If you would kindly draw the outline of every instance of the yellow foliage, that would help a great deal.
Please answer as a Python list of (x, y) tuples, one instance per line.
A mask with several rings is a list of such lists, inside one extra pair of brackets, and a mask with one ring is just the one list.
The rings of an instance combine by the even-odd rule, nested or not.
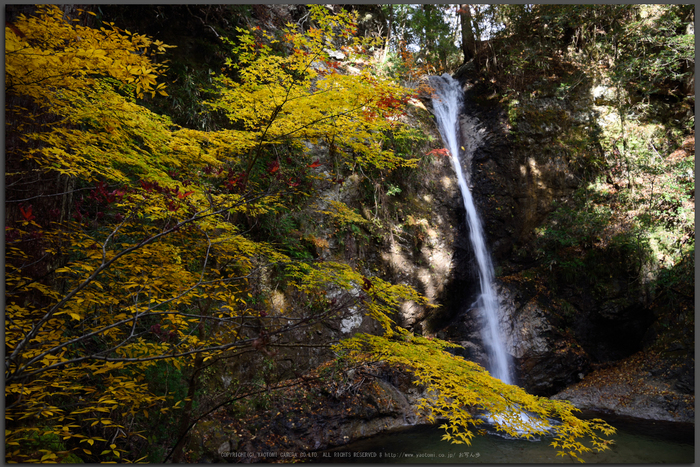
[[(242, 31), (238, 42), (240, 82), (218, 76), (220, 96), (208, 105), (227, 114), (233, 128), (204, 132), (180, 128), (139, 104), (138, 99), (167, 94), (158, 80), (166, 69), (155, 59), (169, 46), (111, 25), (97, 30), (68, 22), (56, 5), (39, 5), (35, 17), (22, 16), (6, 28), (6, 95), (13, 97), (5, 112), (22, 142), (7, 155), (21, 172), (6, 173), (6, 178), (38, 173), (47, 179), (65, 175), (89, 187), (91, 210), (73, 206), (74, 220), (36, 219), (31, 210), (20, 207), (21, 217), (8, 225), (6, 251), (5, 387), (8, 459), (25, 462), (62, 460), (69, 453), (26, 450), (35, 437), (56, 436), (77, 446), (71, 452), (95, 460), (123, 459), (127, 438), (141, 435), (130, 426), (154, 413), (182, 407), (168, 394), (154, 394), (144, 376), (157, 365), (167, 365), (170, 371), (191, 372), (197, 356), (209, 360), (231, 349), (252, 348), (251, 321), (263, 322), (270, 336), (292, 330), (248, 305), (252, 279), (261, 268), (276, 266), (298, 293), (318, 296), (338, 290), (392, 335), (394, 311), (407, 299), (424, 305), (426, 300), (410, 287), (391, 284), (339, 262), (296, 262), (273, 245), (254, 239), (242, 226), (241, 218), (253, 220), (298, 208), (295, 203), (312, 197), (296, 186), (320, 176), (308, 173), (322, 163), (292, 161), (294, 170), (282, 168), (276, 151), (289, 144), (297, 158), (305, 142), (328, 144), (328, 166), (390, 168), (415, 164), (381, 147), (382, 133), (393, 130), (409, 92), (390, 80), (376, 78), (366, 71), (354, 76), (337, 73), (324, 48), (335, 41), (348, 54), (359, 53), (363, 45), (353, 38), (352, 18), (347, 13), (331, 18), (320, 5), (311, 7), (318, 28), (303, 34), (290, 25), (280, 39), (264, 34), (264, 46), (258, 47), (251, 31)], [(362, 223), (362, 217), (340, 202), (323, 214), (339, 222)], [(326, 306), (325, 320), (342, 312)], [(32, 102), (32, 112), (16, 102)], [(44, 269), (39, 275), (31, 268), (38, 263)]]
[[(349, 168), (358, 165), (385, 168), (414, 165), (417, 159), (405, 159), (381, 147), (381, 133), (397, 126), (399, 122), (391, 120), (401, 113), (410, 93), (393, 81), (372, 76), (369, 70), (364, 70), (358, 75), (341, 74), (334, 67), (338, 63), (330, 61), (327, 50), (329, 42), (348, 42), (342, 49), (350, 54), (355, 50), (361, 50), (363, 46), (361, 39), (353, 38), (352, 18), (347, 11), (333, 17), (324, 12), (322, 6), (311, 6), (311, 14), (320, 27), (304, 33), (298, 32), (294, 25), (288, 25), (282, 35), (282, 46), (265, 32), (262, 39), (254, 37), (253, 31), (239, 29), (238, 44), (234, 49), (240, 60), (231, 66), (238, 68), (240, 77), (238, 81), (222, 76), (218, 78), (220, 96), (207, 104), (214, 110), (222, 111), (234, 125), (245, 127), (245, 138), (240, 138), (240, 132), (226, 131), (215, 136), (220, 143), (236, 148), (236, 155), (249, 152), (246, 171), (249, 172), (265, 147), (286, 142), (292, 138), (316, 143), (326, 141)], [(276, 45), (292, 52), (285, 56), (274, 54), (271, 45)]]
[[(165, 174), (167, 169), (184, 166), (194, 161), (217, 162), (202, 153), (198, 144), (193, 144), (191, 131), (170, 131), (174, 127), (167, 118), (156, 115), (134, 102), (130, 96), (144, 97), (144, 92), (165, 95), (164, 84), (156, 84), (156, 79), (164, 73), (166, 67), (153, 61), (152, 56), (164, 53), (169, 46), (144, 36), (123, 31), (112, 24), (107, 28), (95, 29), (68, 23), (56, 5), (39, 5), (36, 16), (28, 17), (21, 15), (11, 27), (6, 27), (6, 94), (32, 99), (46, 115), (61, 116), (56, 121), (43, 124), (42, 130), (24, 134), (23, 139), (28, 145), (21, 156), (48, 170), (89, 180), (102, 179), (125, 182), (136, 177), (154, 180), (172, 186), (172, 180)], [(36, 119), (39, 115), (28, 115), (24, 108), (10, 107), (6, 111), (20, 121), (26, 118)]]
[(416, 336), (400, 328), (392, 335), (386, 336), (358, 335), (337, 345), (336, 350), (349, 358), (364, 361), (382, 361), (409, 369), (417, 376), (416, 384), (425, 386), (429, 395), (419, 403), (419, 408), (428, 412), (428, 419), (446, 418), (448, 422), (440, 427), (446, 431), (443, 439), (459, 444), (464, 443), (469, 444), (474, 434), (472, 429), (482, 425), (486, 416), (492, 420), (496, 429), (514, 437), (528, 438), (538, 435), (549, 435), (553, 437), (552, 447), (561, 449), (557, 455), (568, 455), (581, 461), (577, 454), (608, 449), (613, 441), (604, 438), (615, 433), (615, 429), (601, 419), (581, 420), (574, 415), (576, 408), (567, 401), (559, 401), (531, 395), (518, 386), (506, 384), (492, 376), (479, 365), (448, 353), (445, 348), (458, 346), (449, 342)]
[(344, 203), (338, 201), (330, 200), (329, 203), (332, 210), (318, 211), (329, 216), (340, 226), (352, 223), (360, 225), (368, 223), (369, 222), (354, 210), (350, 208)]
[(99, 83), (98, 77), (111, 77), (121, 82), (134, 84), (136, 94), (141, 98), (144, 91), (163, 94), (162, 87), (155, 86), (157, 77), (163, 73), (164, 67), (149, 60), (150, 54), (163, 54), (169, 46), (141, 35), (122, 30), (112, 24), (99, 30), (70, 23), (63, 18), (63, 13), (56, 5), (37, 5), (37, 16), (28, 17), (21, 15), (12, 27), (6, 26), (6, 50), (5, 54), (6, 72), (6, 91), (15, 94), (28, 96), (49, 106), (62, 99), (54, 90), (67, 89), (80, 90)]

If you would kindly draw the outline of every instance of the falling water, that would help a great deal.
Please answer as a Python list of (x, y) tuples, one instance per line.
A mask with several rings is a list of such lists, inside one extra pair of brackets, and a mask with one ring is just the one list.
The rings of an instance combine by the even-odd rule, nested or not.
[(467, 215), (467, 222), (470, 232), (470, 238), (479, 268), (480, 286), (481, 293), (477, 303), (485, 316), (485, 324), (482, 330), (482, 338), (489, 354), (489, 370), (491, 375), (508, 384), (512, 384), (508, 355), (499, 331), (498, 306), (497, 296), (493, 287), (494, 271), (490, 255), (486, 247), (481, 221), (473, 201), (460, 160), (460, 136), (459, 117), (463, 101), (463, 92), (458, 82), (445, 73), (442, 77), (431, 77), (430, 84), (434, 88), (433, 107), (441, 135), (449, 150), (453, 166), (457, 176)]

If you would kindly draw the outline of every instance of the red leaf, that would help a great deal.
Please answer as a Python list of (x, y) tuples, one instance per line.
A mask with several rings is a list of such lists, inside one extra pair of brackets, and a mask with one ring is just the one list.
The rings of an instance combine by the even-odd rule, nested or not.
[(272, 161), (268, 166), (268, 171), (271, 175), (279, 170), (279, 162), (277, 161)]
[(427, 155), (437, 155), (447, 157), (449, 157), (449, 150), (446, 148), (442, 148), (440, 149), (435, 149), (429, 152)]
[(32, 215), (32, 206), (29, 206), (26, 211), (25, 211), (23, 207), (19, 208), (21, 214), (26, 221), (31, 221), (35, 219), (35, 216)]
[(314, 168), (318, 167), (322, 165), (318, 159), (317, 160), (312, 163), (313, 164), (308, 165), (309, 168)]

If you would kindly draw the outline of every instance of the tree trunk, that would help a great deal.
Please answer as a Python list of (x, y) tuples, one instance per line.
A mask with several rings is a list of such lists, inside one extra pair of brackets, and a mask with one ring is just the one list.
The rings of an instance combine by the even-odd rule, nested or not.
[(464, 64), (473, 58), (474, 58), (476, 49), (475, 46), (475, 40), (473, 32), (472, 19), (470, 9), (470, 5), (466, 4), (461, 4), (459, 10), (461, 22), (462, 38), (462, 49), (464, 56)]
[[(183, 412), (180, 419), (180, 425), (177, 432), (177, 436), (178, 441), (172, 452), (173, 463), (179, 463), (183, 462), (184, 447), (187, 439), (187, 433), (191, 427), (193, 416), (193, 403), (198, 386), (201, 371), (203, 367), (204, 359), (204, 354), (198, 353), (195, 359), (194, 367), (188, 383), (188, 392)], [(207, 299), (207, 304), (203, 307), (201, 302), (197, 302), (201, 316), (208, 315), (211, 307), (212, 299)], [(205, 321), (203, 317), (199, 321), (198, 332), (200, 341), (205, 341), (205, 333), (204, 329)]]
[(192, 375), (189, 381), (188, 388), (188, 392), (185, 405), (180, 420), (180, 425), (177, 432), (178, 437), (178, 441), (173, 450), (172, 458), (174, 463), (179, 463), (183, 462), (184, 447), (187, 439), (187, 433), (191, 427), (190, 426), (192, 420), (193, 402), (198, 384), (199, 374), (202, 368), (203, 358), (202, 354), (197, 354)]
[(386, 63), (386, 58), (389, 50), (392, 37), (393, 19), (394, 14), (393, 11), (393, 5), (389, 3), (388, 28), (387, 35), (385, 41), (384, 50), (382, 56), (382, 64)]

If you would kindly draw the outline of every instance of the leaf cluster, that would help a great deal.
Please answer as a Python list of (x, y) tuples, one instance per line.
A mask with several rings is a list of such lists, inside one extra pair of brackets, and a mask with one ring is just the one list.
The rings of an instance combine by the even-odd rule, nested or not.
[(600, 419), (582, 420), (573, 415), (578, 410), (567, 401), (558, 401), (531, 395), (516, 386), (506, 384), (492, 377), (479, 365), (449, 353), (448, 349), (457, 345), (445, 341), (413, 335), (399, 328), (396, 332), (384, 336), (360, 335), (340, 343), (336, 348), (344, 357), (368, 362), (379, 361), (409, 369), (417, 377), (416, 384), (427, 387), (426, 396), (420, 403), (419, 408), (427, 412), (429, 421), (447, 420), (441, 427), (445, 432), (443, 439), (458, 444), (470, 444), (475, 432), (480, 432), (487, 420), (493, 424), (496, 430), (513, 437), (526, 438), (545, 435), (552, 437), (551, 445), (559, 450), (557, 455), (568, 456), (583, 462), (580, 454), (608, 449), (613, 442), (606, 438), (615, 433), (615, 429)]

